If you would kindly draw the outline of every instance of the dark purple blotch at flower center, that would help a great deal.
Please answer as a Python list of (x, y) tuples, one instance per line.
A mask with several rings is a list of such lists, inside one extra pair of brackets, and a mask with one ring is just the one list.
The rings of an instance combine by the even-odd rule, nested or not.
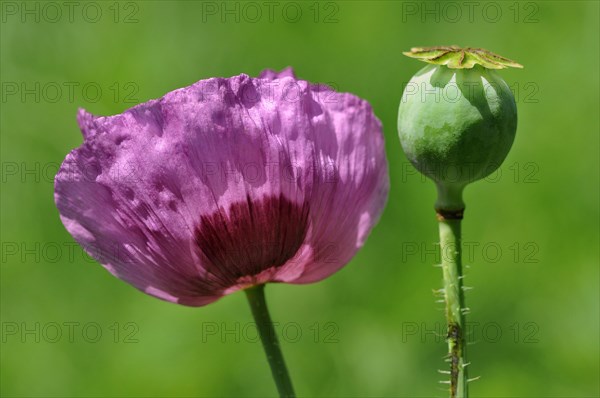
[(252, 277), (260, 274), (264, 271), (284, 265), (295, 256), (304, 241), (308, 227), (309, 206), (307, 202), (300, 204), (294, 203), (283, 196), (266, 196), (258, 201), (247, 196), (245, 201), (233, 203), (230, 207), (228, 215), (222, 208), (209, 215), (203, 216), (195, 230), (195, 242), (198, 255), (206, 261), (206, 271), (225, 289), (240, 283), (252, 283)]

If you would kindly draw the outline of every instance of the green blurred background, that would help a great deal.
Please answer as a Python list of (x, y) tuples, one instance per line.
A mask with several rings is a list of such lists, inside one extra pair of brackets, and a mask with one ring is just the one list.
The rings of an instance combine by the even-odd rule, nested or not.
[(338, 274), (314, 286), (270, 285), (266, 294), (299, 396), (364, 397), (413, 397), (446, 396), (438, 369), (445, 369), (442, 304), (436, 303), (431, 289), (441, 287), (441, 271), (434, 267), (437, 230), (433, 209), (434, 185), (415, 174), (401, 151), (396, 132), (397, 107), (405, 83), (423, 65), (400, 54), (412, 46), (454, 44), (486, 48), (524, 64), (526, 69), (499, 72), (516, 93), (519, 116), (517, 139), (498, 175), (467, 188), (464, 239), (469, 244), (467, 284), (476, 288), (468, 293), (473, 345), (469, 346), (471, 376), (482, 376), (470, 386), (474, 397), (599, 397), (599, 2), (507, 2), (270, 2), (80, 2), (68, 7), (62, 2), (6, 2), (2, 3), (1, 42), (1, 230), (2, 252), (1, 279), (1, 395), (23, 397), (272, 396), (276, 392), (243, 294), (234, 294), (204, 308), (179, 307), (139, 293), (84, 256), (61, 224), (53, 200), (53, 175), (67, 153), (83, 141), (74, 118), (78, 107), (103, 115), (119, 113), (131, 106), (208, 77), (245, 73), (255, 76), (264, 68), (294, 67), (299, 77), (354, 93), (369, 100), (384, 126), (392, 185), (387, 209), (362, 251)]

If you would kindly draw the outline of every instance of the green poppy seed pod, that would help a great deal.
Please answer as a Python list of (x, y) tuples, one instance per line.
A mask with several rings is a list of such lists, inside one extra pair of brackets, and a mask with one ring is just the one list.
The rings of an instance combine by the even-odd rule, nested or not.
[(513, 94), (507, 84), (494, 70), (510, 66), (520, 67), (519, 64), (481, 49), (463, 49), (452, 47), (414, 48), (406, 55), (423, 60), (431, 64), (417, 72), (406, 86), (399, 106), (398, 123), (399, 137), (406, 156), (419, 171), (436, 182), (438, 189), (438, 199), (436, 209), (461, 212), (464, 207), (462, 200), (462, 191), (467, 184), (483, 178), (495, 171), (505, 159), (514, 141), (517, 123), (516, 103)]

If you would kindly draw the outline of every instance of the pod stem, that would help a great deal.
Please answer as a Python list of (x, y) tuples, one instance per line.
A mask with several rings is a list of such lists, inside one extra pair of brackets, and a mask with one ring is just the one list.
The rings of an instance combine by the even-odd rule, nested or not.
[[(468, 398), (468, 386), (466, 347), (466, 329), (465, 314), (468, 310), (465, 305), (463, 282), (461, 235), (461, 223), (464, 211), (464, 205), (462, 201), (462, 189), (447, 191), (438, 189), (438, 201), (435, 206), (439, 223), (440, 245), (444, 286), (443, 292), (446, 306), (448, 354), (448, 361), (450, 365), (450, 398)], [(442, 208), (438, 207), (441, 203), (446, 204)]]
[(294, 398), (295, 395), (291, 381), (270, 316), (265, 299), (264, 289), (264, 285), (258, 285), (245, 290), (250, 307), (254, 318), (271, 371), (281, 398)]

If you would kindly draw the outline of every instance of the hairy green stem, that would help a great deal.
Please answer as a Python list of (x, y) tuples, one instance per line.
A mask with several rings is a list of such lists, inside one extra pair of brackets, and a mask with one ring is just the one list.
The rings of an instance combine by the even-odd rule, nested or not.
[(443, 211), (438, 210), (440, 241), (444, 286), (444, 297), (446, 305), (446, 315), (448, 326), (447, 339), (449, 351), (448, 357), (450, 365), (450, 398), (468, 398), (466, 350), (466, 331), (465, 314), (466, 310), (464, 296), (461, 251), (461, 223), (462, 213), (456, 217), (456, 211), (450, 212), (456, 218), (446, 218)]
[(280, 397), (293, 398), (295, 394), (280, 347), (268, 310), (266, 303), (264, 291), (264, 285), (258, 285), (245, 290), (251, 309), (262, 343), (274, 379), (279, 393)]

